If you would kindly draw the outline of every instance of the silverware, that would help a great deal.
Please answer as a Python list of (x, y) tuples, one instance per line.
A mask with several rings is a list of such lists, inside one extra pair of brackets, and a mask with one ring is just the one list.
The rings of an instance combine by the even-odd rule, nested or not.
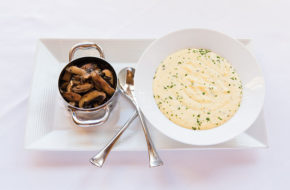
[(134, 114), (124, 125), (118, 132), (111, 140), (100, 152), (90, 159), (90, 162), (94, 165), (100, 167), (102, 167), (108, 155), (115, 144), (119, 138), (123, 133), (129, 126), (134, 119), (139, 115), (140, 120), (143, 127), (144, 133), (146, 138), (148, 149), (150, 163), (150, 167), (154, 167), (162, 165), (163, 163), (155, 149), (154, 144), (153, 144), (148, 130), (143, 118), (141, 111), (136, 102), (134, 94), (134, 75), (135, 69), (133, 68), (128, 68), (130, 67), (122, 69), (119, 73), (118, 78), (118, 86), (122, 93), (135, 105), (137, 112), (134, 113)]
[(150, 167), (154, 167), (163, 165), (163, 163), (158, 154), (153, 143), (151, 138), (142, 113), (137, 103), (136, 98), (134, 92), (134, 79), (135, 69), (130, 67), (128, 67), (121, 70), (118, 75), (118, 86), (119, 86), (122, 93), (123, 94), (132, 102), (135, 107), (140, 119), (145, 136), (147, 144), (149, 157), (149, 165)]
[(134, 114), (124, 125), (118, 132), (111, 140), (100, 152), (90, 159), (90, 162), (94, 165), (100, 167), (103, 165), (109, 153), (119, 138), (128, 127), (131, 123), (137, 116), (137, 112), (134, 113)]

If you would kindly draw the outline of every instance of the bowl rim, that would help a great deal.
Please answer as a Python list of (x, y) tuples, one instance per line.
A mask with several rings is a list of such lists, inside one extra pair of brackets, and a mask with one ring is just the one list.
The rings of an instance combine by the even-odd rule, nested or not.
[[(179, 33), (190, 31), (195, 31), (208, 32), (215, 33), (229, 39), (234, 43), (238, 44), (240, 48), (241, 48), (248, 53), (251, 58), (254, 62), (260, 77), (263, 79), (262, 93), (260, 97), (259, 95), (260, 103), (258, 110), (255, 113), (254, 119), (251, 120), (247, 126), (242, 128), (242, 130), (238, 129), (240, 130), (234, 135), (227, 138), (223, 138), (223, 140), (219, 140), (218, 142), (202, 143), (191, 143), (183, 141), (182, 140), (169, 135), (159, 128), (154, 125), (154, 122), (150, 121), (151, 120), (146, 117), (146, 113), (144, 114), (143, 114), (147, 119), (153, 126), (155, 128), (163, 134), (173, 139), (186, 144), (196, 145), (203, 146), (219, 144), (227, 141), (234, 138), (240, 134), (241, 134), (251, 127), (253, 123), (254, 123), (261, 112), (264, 104), (265, 98), (265, 81), (264, 76), (262, 70), (260, 66), (257, 62), (256, 58), (251, 51), (250, 51), (239, 41), (221, 32), (214, 30), (203, 28), (185, 28), (187, 29), (183, 29), (171, 32), (155, 40), (148, 46), (140, 57), (137, 64), (136, 73), (137, 79), (137, 83), (138, 85), (138, 70), (140, 63), (144, 57), (150, 50), (153, 47), (161, 40), (170, 36), (174, 34)], [(138, 99), (139, 93), (136, 92), (137, 102), (140, 97)], [(172, 123), (178, 127), (181, 127), (174, 123), (168, 120), (168, 122)], [(140, 87), (139, 88), (136, 84), (136, 90), (138, 91)], [(197, 132), (204, 131), (208, 131), (206, 130), (197, 130)], [(145, 109), (140, 106), (141, 110)], [(223, 123), (221, 126), (224, 125)]]

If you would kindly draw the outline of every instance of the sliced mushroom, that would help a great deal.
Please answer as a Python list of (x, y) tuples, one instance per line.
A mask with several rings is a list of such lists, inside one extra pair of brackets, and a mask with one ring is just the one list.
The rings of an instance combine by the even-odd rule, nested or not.
[(84, 65), (80, 67), (85, 70), (91, 69), (94, 70), (96, 66), (94, 65), (96, 64), (90, 63), (86, 63), (88, 64), (84, 64)]
[(85, 70), (89, 73), (96, 69), (97, 69), (97, 65), (92, 63), (88, 63), (84, 65), (81, 67), (81, 68)]
[(74, 84), (72, 79), (68, 84), (66, 88), (67, 93), (68, 92), (72, 92), (71, 91)]
[(65, 71), (64, 76), (63, 74), (62, 80), (67, 81), (67, 82), (70, 81), (71, 77), (71, 73), (67, 71)]
[(95, 72), (101, 76), (102, 74), (102, 73), (101, 69), (98, 68), (94, 70)]
[(71, 73), (82, 76), (84, 79), (88, 79), (90, 76), (90, 74), (86, 72), (87, 71), (76, 66), (71, 66), (66, 69), (66, 70)]
[(83, 83), (83, 78), (82, 77), (78, 75), (74, 75), (71, 80), (72, 80), (74, 85), (79, 85)]
[(82, 83), (82, 81), (74, 80), (73, 79), (73, 84), (76, 85), (81, 85)]
[(95, 107), (96, 107), (103, 104), (105, 100), (105, 98), (101, 96), (97, 97), (96, 99), (93, 99), (95, 100), (90, 103)]
[(94, 71), (94, 72), (91, 73), (91, 76), (96, 88), (99, 89), (103, 89), (108, 95), (112, 95), (115, 91), (115, 89), (110, 86), (101, 76)]
[(85, 84), (81, 84), (76, 86), (72, 88), (72, 91), (78, 93), (83, 93), (88, 91), (93, 88), (93, 84), (89, 83), (83, 83)]
[(82, 97), (80, 97), (82, 96), (78, 94), (73, 92), (65, 92), (64, 91), (63, 96), (67, 101), (72, 102), (76, 102), (80, 101)]
[(106, 94), (104, 92), (100, 92), (100, 91), (95, 90), (93, 91), (92, 91), (84, 95), (83, 96), (80, 100), (79, 103), (79, 107), (82, 108), (84, 107), (84, 104), (86, 104), (101, 96), (103, 100), (104, 99), (106, 98)]
[(69, 82), (63, 82), (60, 86), (61, 91), (62, 90), (66, 90), (67, 86), (68, 86)]
[(105, 69), (101, 72), (103, 73), (105, 77), (104, 78), (108, 80), (111, 84), (112, 86), (113, 84), (113, 75), (111, 71), (107, 69)]

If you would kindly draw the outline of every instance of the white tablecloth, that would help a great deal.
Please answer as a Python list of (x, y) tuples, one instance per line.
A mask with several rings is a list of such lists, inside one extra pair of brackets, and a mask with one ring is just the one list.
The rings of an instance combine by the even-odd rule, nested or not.
[[(269, 0), (217, 1), (158, 1), (154, 0), (138, 1), (129, 0), (123, 1), (86, 1), (64, 0), (36, 1), (38, 0), (22, 1), (9, 0), (0, 2), (0, 66), (1, 70), (0, 91), (0, 190), (16, 189), (43, 190), (50, 189), (73, 190), (106, 189), (254, 189), (290, 189), (290, 127), (289, 123), (290, 91), (290, 26), (289, 22), (290, 14), (290, 2)], [(198, 27), (216, 29), (237, 38), (252, 38), (255, 46), (255, 55), (263, 70), (266, 80), (266, 97), (264, 110), (265, 118), (269, 136), (270, 148), (258, 150), (222, 151), (195, 151), (159, 152), (166, 164), (162, 167), (150, 169), (146, 152), (113, 152), (102, 169), (96, 168), (89, 164), (87, 160), (94, 153), (90, 152), (37, 152), (24, 150), (24, 135), (28, 101), (34, 65), (34, 56), (36, 41), (40, 37), (75, 38), (157, 38), (171, 31), (189, 27)]]

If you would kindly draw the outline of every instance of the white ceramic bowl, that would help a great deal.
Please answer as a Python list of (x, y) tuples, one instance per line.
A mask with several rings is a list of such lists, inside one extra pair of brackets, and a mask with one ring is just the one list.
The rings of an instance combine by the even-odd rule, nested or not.
[[(142, 111), (147, 119), (154, 127), (167, 136), (173, 139), (187, 144), (198, 145), (212, 145), (227, 141), (235, 137), (243, 132), (250, 127), (257, 117), (262, 108), (264, 100), (265, 88), (264, 79), (261, 71), (253, 55), (238, 41), (224, 34), (215, 31), (204, 29), (186, 29), (171, 33), (153, 42), (145, 51), (138, 62), (135, 75), (136, 93), (137, 100)], [(243, 96), (240, 108), (232, 118), (221, 126), (207, 130), (192, 130), (181, 127), (175, 124), (166, 118), (158, 108), (153, 97), (153, 91), (152, 86), (154, 73), (159, 64), (170, 54), (185, 48), (202, 48), (209, 49), (226, 58), (233, 66), (239, 74), (243, 84)]]

